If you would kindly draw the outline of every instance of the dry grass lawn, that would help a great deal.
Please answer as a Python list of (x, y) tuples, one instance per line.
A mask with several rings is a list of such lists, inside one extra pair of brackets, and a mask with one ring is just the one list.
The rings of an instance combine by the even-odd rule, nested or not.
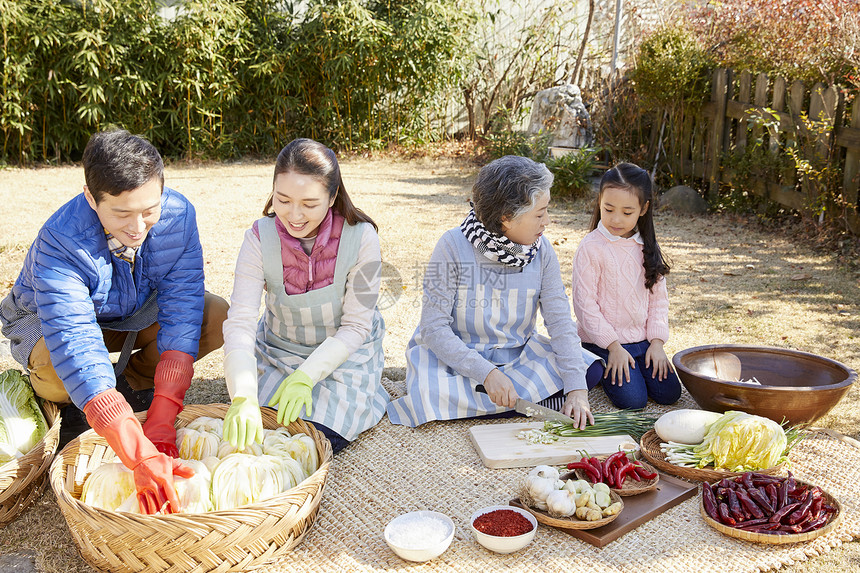
[[(669, 355), (687, 347), (713, 343), (746, 343), (800, 349), (839, 360), (858, 371), (860, 365), (860, 279), (831, 260), (778, 235), (765, 233), (749, 225), (718, 216), (690, 217), (660, 212), (657, 217), (658, 240), (674, 264), (669, 279), (671, 337), (666, 346)], [(391, 265), (385, 277), (386, 375), (393, 379), (403, 378), (405, 346), (419, 319), (422, 270), (440, 234), (460, 222), (468, 209), (467, 194), (477, 170), (473, 165), (449, 160), (350, 160), (343, 163), (344, 179), (354, 201), (379, 223), (384, 260)], [(245, 229), (257, 218), (271, 188), (272, 164), (240, 164), (167, 167), (166, 183), (186, 195), (195, 204), (205, 256), (207, 289), (229, 299), (234, 263)], [(28, 170), (8, 169), (0, 171), (0, 297), (9, 292), (36, 231), (57, 207), (82, 190), (83, 172), (78, 166)], [(13, 551), (32, 551), (44, 571), (91, 571), (75, 551), (52, 493), (48, 490), (37, 505), (0, 532), (0, 555)], [(590, 219), (587, 203), (553, 204), (553, 224), (547, 233), (555, 244), (569, 291), (572, 257)], [(223, 381), (222, 354), (219, 350), (199, 363), (187, 402), (206, 403), (228, 400)], [(796, 573), (860, 570), (860, 544), (854, 542), (816, 559), (788, 568)], [(855, 385), (841, 403), (818, 424), (860, 439), (860, 386)], [(6, 347), (0, 346), (0, 369), (16, 367)]]

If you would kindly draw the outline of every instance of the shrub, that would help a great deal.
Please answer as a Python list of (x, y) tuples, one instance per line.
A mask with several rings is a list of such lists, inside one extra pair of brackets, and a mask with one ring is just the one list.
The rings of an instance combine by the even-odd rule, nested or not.
[(592, 178), (594, 174), (596, 159), (601, 150), (597, 149), (578, 149), (560, 157), (548, 159), (547, 165), (554, 175), (554, 181), (551, 191), (554, 197), (559, 198), (576, 199), (590, 196), (593, 189)]

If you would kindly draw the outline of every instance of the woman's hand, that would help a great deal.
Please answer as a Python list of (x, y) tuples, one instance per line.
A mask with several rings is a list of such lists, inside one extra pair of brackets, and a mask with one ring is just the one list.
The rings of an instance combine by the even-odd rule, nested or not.
[(668, 375), (670, 371), (670, 365), (669, 360), (663, 348), (663, 341), (658, 339), (653, 339), (650, 344), (645, 356), (645, 367), (652, 367), (653, 374), (659, 381), (663, 381)]
[(511, 380), (496, 367), (488, 375), (483, 383), (485, 389), (491, 400), (498, 406), (511, 408), (515, 407), (518, 396)]
[(575, 428), (584, 429), (589, 424), (594, 424), (594, 420), (590, 408), (588, 397), (588, 390), (575, 390), (570, 392), (566, 395), (564, 404), (561, 412), (573, 419)]
[(609, 354), (605, 371), (604, 379), (609, 379), (612, 385), (617, 385), (621, 386), (624, 382), (630, 382), (630, 377), (629, 368), (635, 368), (635, 361), (629, 353), (628, 353), (617, 340), (610, 344), (608, 348)]

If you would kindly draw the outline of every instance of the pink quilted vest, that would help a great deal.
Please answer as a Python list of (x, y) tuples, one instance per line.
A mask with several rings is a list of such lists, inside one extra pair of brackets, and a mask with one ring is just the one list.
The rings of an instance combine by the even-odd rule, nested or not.
[[(320, 226), (310, 256), (305, 253), (299, 240), (290, 235), (279, 219), (275, 218), (277, 231), (281, 241), (281, 250), (285, 290), (287, 294), (292, 295), (304, 293), (327, 286), (333, 283), (337, 254), (344, 223), (344, 216), (329, 209)], [(255, 235), (259, 238), (258, 222), (255, 222), (253, 228)]]

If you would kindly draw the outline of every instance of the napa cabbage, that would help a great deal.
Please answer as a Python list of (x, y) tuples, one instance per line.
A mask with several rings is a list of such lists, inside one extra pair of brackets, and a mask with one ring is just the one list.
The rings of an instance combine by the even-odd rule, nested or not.
[(40, 408), (28, 378), (22, 372), (13, 369), (0, 373), (0, 464), (4, 463), (27, 454), (46, 434), (48, 427), (46, 420)]
[(709, 465), (731, 471), (751, 471), (770, 468), (781, 462), (788, 445), (788, 439), (782, 426), (774, 421), (767, 418), (738, 411), (728, 411), (710, 426), (702, 442), (693, 449), (700, 459), (699, 468)]

